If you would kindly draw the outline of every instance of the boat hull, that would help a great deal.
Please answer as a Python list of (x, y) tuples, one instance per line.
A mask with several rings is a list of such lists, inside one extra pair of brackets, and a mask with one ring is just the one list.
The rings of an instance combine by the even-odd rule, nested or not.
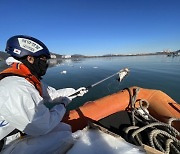
[[(97, 121), (102, 119), (117, 112), (123, 111), (127, 110), (128, 106), (129, 106), (130, 98), (129, 92), (127, 90), (123, 90), (118, 92), (111, 95), (106, 96), (97, 100), (88, 102), (86, 103), (82, 106), (76, 109), (70, 111), (64, 116), (63, 121), (64, 122), (70, 125), (71, 125), (72, 129), (73, 132), (84, 128), (88, 123), (88, 121)], [(179, 104), (174, 101), (173, 99), (163, 92), (159, 90), (149, 89), (140, 88), (139, 92), (136, 99), (138, 100), (143, 99), (148, 100), (149, 104), (148, 110), (151, 115), (157, 119), (163, 122), (167, 122), (169, 118), (173, 117), (176, 118), (180, 118), (180, 108)], [(180, 125), (178, 125), (178, 122), (173, 122), (173, 126), (179, 131), (180, 131)], [(131, 87), (130, 90), (132, 93), (137, 87)]]

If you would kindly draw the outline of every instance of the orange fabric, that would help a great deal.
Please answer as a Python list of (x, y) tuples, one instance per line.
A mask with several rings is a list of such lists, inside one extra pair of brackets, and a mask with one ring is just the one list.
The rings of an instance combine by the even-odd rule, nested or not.
[[(78, 108), (79, 109), (72, 110), (65, 115), (63, 122), (70, 124), (72, 126), (72, 130), (75, 131), (81, 129), (83, 129), (87, 124), (89, 120), (97, 121), (110, 115), (117, 112), (122, 111), (127, 109), (129, 104), (129, 94), (127, 90), (124, 90), (119, 92), (102, 98), (95, 101), (89, 102)], [(164, 93), (158, 90), (146, 89), (140, 88), (140, 90), (137, 96), (137, 100), (142, 99), (146, 99), (149, 103), (149, 107), (148, 109), (151, 115), (161, 121), (166, 122), (168, 118), (173, 117), (180, 118), (180, 105), (175, 102), (174, 100)], [(176, 129), (180, 131), (180, 125), (177, 124), (179, 123), (174, 122), (173, 124)], [(138, 88), (136, 87), (130, 87), (132, 92), (134, 88)]]
[(41, 82), (33, 75), (32, 75), (30, 71), (24, 64), (20, 63), (13, 63), (10, 68), (5, 69), (5, 70), (0, 73), (1, 78), (0, 79), (1, 79), (7, 76), (15, 75), (23, 77), (27, 80), (34, 85), (39, 92), (39, 93), (42, 97), (42, 91)]

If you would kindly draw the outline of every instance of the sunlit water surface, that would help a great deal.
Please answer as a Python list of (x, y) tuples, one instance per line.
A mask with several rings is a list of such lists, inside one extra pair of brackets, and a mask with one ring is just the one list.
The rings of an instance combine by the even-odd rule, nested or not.
[(146, 88), (157, 89), (161, 90), (166, 93), (176, 101), (180, 103), (180, 93), (179, 95), (180, 87), (180, 56), (174, 57), (168, 57), (164, 55), (158, 55), (156, 56), (140, 56), (118, 57), (96, 58), (72, 59), (70, 59), (59, 61), (54, 60), (53, 65), (55, 64), (55, 66), (49, 68), (46, 75), (44, 77), (43, 81), (56, 88), (56, 89), (68, 87), (78, 88), (84, 86), (82, 87), (86, 87), (95, 83), (117, 72), (121, 69), (127, 67), (130, 69), (130, 74), (120, 83), (116, 80), (116, 76), (100, 84), (89, 90), (89, 92), (82, 97), (79, 97), (73, 100), (73, 102), (69, 105), (69, 109), (71, 109), (80, 106), (88, 101), (95, 100), (102, 97), (113, 93), (123, 89), (127, 87), (136, 86)]

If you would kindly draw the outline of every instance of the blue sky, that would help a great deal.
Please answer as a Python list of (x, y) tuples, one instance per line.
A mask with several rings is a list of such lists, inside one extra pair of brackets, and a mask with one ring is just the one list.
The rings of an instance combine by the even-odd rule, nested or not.
[(38, 38), (46, 44), (50, 51), (61, 54), (73, 54), (96, 55), (100, 55), (112, 53), (115, 54), (123, 54), (149, 52), (155, 52), (170, 49), (173, 51), (180, 49), (180, 0), (45, 0), (0, 0), (0, 50), (3, 51), (5, 47), (6, 40), (13, 35), (22, 34), (29, 35)]

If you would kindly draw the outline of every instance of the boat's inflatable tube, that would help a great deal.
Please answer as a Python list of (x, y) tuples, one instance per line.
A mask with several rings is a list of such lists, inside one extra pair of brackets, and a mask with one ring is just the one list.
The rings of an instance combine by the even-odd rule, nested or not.
[[(82, 129), (86, 126), (89, 120), (97, 121), (110, 115), (117, 112), (122, 111), (126, 109), (129, 103), (130, 99), (129, 92), (126, 90), (124, 90), (102, 98), (95, 101), (88, 102), (84, 104), (84, 105), (78, 108), (79, 109), (72, 110), (66, 114), (63, 120), (63, 122), (70, 124), (72, 127), (73, 132), (77, 130)], [(148, 101), (149, 103), (149, 107), (148, 109), (150, 114), (157, 119), (163, 122), (167, 122), (167, 120), (171, 117), (180, 118), (180, 105), (177, 103), (171, 98), (166, 94), (159, 90), (147, 89), (140, 88), (140, 90), (137, 96), (137, 100), (140, 99), (144, 99)], [(178, 122), (174, 122), (173, 124), (175, 128), (179, 131), (180, 131), (180, 125), (178, 125)], [(131, 87), (129, 90), (134, 91), (132, 90), (138, 87)]]

